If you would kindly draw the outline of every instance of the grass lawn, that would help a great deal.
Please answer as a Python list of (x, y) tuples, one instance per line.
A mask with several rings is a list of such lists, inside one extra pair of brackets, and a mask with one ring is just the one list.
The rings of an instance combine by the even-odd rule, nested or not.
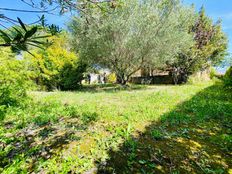
[(194, 85), (166, 86), (132, 86), (125, 89), (114, 85), (94, 86), (88, 86), (77, 92), (30, 92), (31, 99), (30, 107), (10, 110), (5, 119), (0, 125), (0, 173), (7, 173), (89, 173), (110, 173), (124, 174), (141, 173), (148, 174), (159, 173), (232, 173), (232, 92), (224, 90), (221, 85), (210, 82)]

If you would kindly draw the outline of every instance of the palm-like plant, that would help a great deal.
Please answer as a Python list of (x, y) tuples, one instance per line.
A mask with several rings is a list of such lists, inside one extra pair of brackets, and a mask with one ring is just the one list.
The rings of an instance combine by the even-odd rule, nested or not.
[[(18, 26), (13, 26), (12, 28), (5, 30), (7, 31), (0, 30), (0, 38), (2, 38), (2, 43), (0, 43), (0, 47), (11, 47), (12, 52), (18, 53), (21, 51), (25, 51), (31, 53), (29, 52), (29, 48), (30, 46), (37, 47), (43, 49), (45, 45), (46, 46), (50, 44), (48, 41), (44, 41), (44, 38), (46, 38), (56, 34), (56, 33), (60, 31), (59, 27), (53, 25), (46, 27), (46, 32), (44, 32), (44, 28), (39, 25), (27, 27), (21, 20), (20, 18), (17, 18), (20, 25)], [(46, 35), (44, 34), (47, 33)]]

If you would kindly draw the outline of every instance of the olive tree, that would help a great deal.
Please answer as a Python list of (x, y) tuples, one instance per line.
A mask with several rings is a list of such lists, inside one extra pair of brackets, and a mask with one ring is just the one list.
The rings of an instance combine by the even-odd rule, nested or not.
[(99, 8), (89, 8), (89, 10), (79, 15), (72, 20), (69, 27), (72, 34), (74, 48), (78, 48), (81, 59), (91, 64), (96, 64), (108, 68), (117, 74), (122, 84), (127, 82), (131, 75), (146, 65), (151, 65), (157, 67), (163, 66), (167, 60), (174, 61), (177, 54), (183, 50), (188, 49), (193, 43), (193, 36), (188, 33), (188, 27), (194, 20), (194, 13), (192, 9), (184, 7), (176, 0), (171, 1), (161, 0), (148, 0), (144, 1), (134, 0), (129, 0), (117, 7), (108, 9), (107, 12), (100, 11)]

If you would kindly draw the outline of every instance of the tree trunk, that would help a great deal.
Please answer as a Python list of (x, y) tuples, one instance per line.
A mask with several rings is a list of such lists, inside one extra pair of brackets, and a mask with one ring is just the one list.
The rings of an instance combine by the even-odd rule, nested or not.
[(116, 73), (117, 81), (116, 80), (117, 84), (126, 85), (126, 84), (128, 81), (128, 79), (126, 79), (124, 74), (122, 73), (121, 75), (117, 74)]
[(121, 84), (121, 79), (117, 73), (116, 75), (116, 82), (117, 84)]
[(127, 81), (128, 80), (122, 79), (121, 84), (122, 86), (126, 85)]
[(177, 85), (178, 83), (178, 77), (179, 79), (178, 75), (179, 77), (178, 72), (178, 70), (175, 66), (172, 71), (172, 76), (174, 84)]

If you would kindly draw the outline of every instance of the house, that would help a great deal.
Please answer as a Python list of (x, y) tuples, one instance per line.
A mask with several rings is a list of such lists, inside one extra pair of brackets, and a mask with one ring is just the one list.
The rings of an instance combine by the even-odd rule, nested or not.
[(171, 75), (170, 70), (160, 70), (156, 69), (152, 70), (148, 69), (149, 70), (143, 69), (141, 69), (135, 73), (131, 76), (130, 81), (131, 83), (140, 84), (171, 84), (175, 83), (173, 81), (172, 73)]
[(110, 73), (111, 72), (107, 69), (101, 69), (96, 73), (90, 73), (90, 84), (103, 83), (104, 83), (104, 79), (103, 81), (104, 76), (108, 76)]

